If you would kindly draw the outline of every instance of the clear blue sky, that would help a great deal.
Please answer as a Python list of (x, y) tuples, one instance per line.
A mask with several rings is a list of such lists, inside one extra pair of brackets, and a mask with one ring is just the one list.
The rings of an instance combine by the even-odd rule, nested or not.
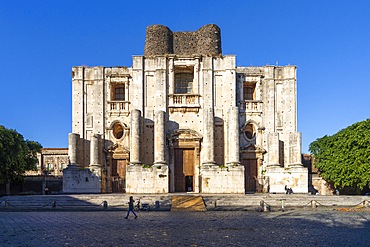
[(303, 152), (307, 152), (310, 143), (320, 137), (333, 134), (354, 123), (369, 118), (370, 107), (370, 1), (365, 0), (353, 1), (317, 1), (277, 0), (203, 1), (95, 1), (91, 0), (81, 1), (66, 0), (62, 1), (14, 1), (0, 1), (0, 124), (18, 131), (27, 139), (38, 141), (45, 147), (68, 147), (68, 134), (71, 130), (71, 67), (80, 65), (95, 66), (132, 66), (132, 55), (143, 55), (146, 26), (154, 24), (167, 25), (172, 31), (194, 31), (205, 24), (214, 23), (221, 28), (223, 54), (237, 54), (237, 66), (261, 66), (269, 64), (294, 65), (298, 66), (298, 129), (303, 135)]

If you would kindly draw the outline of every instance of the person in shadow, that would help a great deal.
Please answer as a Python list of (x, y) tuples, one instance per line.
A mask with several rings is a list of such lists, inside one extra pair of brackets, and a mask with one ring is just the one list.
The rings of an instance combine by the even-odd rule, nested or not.
[(286, 194), (293, 194), (293, 190), (286, 185), (285, 184), (285, 188)]
[(128, 204), (129, 204), (129, 206), (126, 217), (124, 218), (127, 219), (128, 219), (128, 217), (131, 211), (133, 213), (135, 217), (134, 217), (136, 220), (137, 216), (134, 210), (134, 202), (135, 202), (133, 198), (133, 196), (130, 196)]

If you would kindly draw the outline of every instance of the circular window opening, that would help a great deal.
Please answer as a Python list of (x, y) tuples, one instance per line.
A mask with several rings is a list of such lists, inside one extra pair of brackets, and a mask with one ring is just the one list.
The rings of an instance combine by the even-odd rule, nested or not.
[(251, 140), (252, 139), (254, 139), (256, 134), (254, 125), (252, 124), (248, 124), (247, 126), (246, 124), (245, 133), (246, 137)]
[(121, 139), (123, 136), (124, 130), (122, 125), (118, 123), (116, 123), (113, 128), (113, 134), (116, 139)]

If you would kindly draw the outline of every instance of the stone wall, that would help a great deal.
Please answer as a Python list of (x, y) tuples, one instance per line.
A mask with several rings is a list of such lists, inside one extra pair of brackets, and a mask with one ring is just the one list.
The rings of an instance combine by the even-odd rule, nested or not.
[(137, 165), (131, 165), (127, 167), (126, 180), (126, 193), (168, 193), (169, 174), (168, 165), (155, 166), (146, 168), (139, 164)]
[(160, 55), (169, 54), (173, 54), (173, 34), (171, 30), (167, 27), (162, 25), (152, 25), (147, 27), (146, 32), (146, 39), (144, 51), (145, 56)]
[(307, 194), (308, 192), (308, 177), (307, 168), (303, 167), (296, 167), (286, 168), (275, 166), (268, 166), (266, 171), (265, 176), (268, 177), (269, 183), (268, 185), (269, 187), (267, 191), (271, 193), (285, 193), (285, 186), (286, 186), (292, 189), (294, 193), (298, 193)]
[(317, 174), (309, 174), (309, 178), (311, 181), (313, 191), (310, 193), (316, 192), (316, 194), (321, 195), (334, 195), (335, 193), (335, 192), (331, 187), (329, 183), (328, 183), (322, 178)]
[(222, 54), (221, 47), (221, 39), (220, 28), (216, 25), (210, 24), (202, 27), (194, 32), (172, 32), (168, 27), (161, 25), (156, 25), (148, 26), (146, 30), (146, 40), (144, 52), (144, 56), (150, 56), (171, 54), (182, 55), (191, 55), (198, 54), (214, 56), (220, 55)]
[(102, 186), (101, 179), (101, 175), (97, 174), (97, 172), (94, 172), (89, 169), (82, 169), (74, 165), (69, 165), (67, 168), (63, 170), (63, 193), (102, 193), (101, 186)]
[(244, 193), (244, 166), (231, 166), (223, 168), (219, 166), (215, 165), (213, 166), (203, 166), (201, 169), (201, 181), (202, 193)]

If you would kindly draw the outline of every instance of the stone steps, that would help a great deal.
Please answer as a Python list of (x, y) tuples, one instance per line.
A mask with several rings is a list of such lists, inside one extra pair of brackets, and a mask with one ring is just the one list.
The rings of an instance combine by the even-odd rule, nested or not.
[[(20, 196), (8, 196), (0, 197), (0, 209), (6, 207), (10, 209), (31, 209), (52, 208), (52, 207), (61, 209), (66, 208), (90, 208), (102, 209), (105, 201), (109, 209), (127, 209), (130, 194), (85, 194), (79, 195), (73, 194), (71, 195), (42, 195)], [(158, 195), (134, 195), (134, 199), (136, 200), (140, 199), (141, 203), (148, 203), (152, 209), (165, 209), (169, 210), (171, 206), (171, 197), (168, 195), (164, 196)]]
[(199, 210), (206, 208), (208, 210), (239, 210), (256, 209), (262, 200), (271, 207), (276, 208), (280, 208), (284, 200), (284, 207), (306, 207), (311, 205), (311, 201), (315, 201), (318, 206), (337, 207), (353, 207), (370, 200), (370, 196), (322, 196), (295, 194), (291, 195), (279, 194), (255, 194), (251, 195), (235, 194), (196, 194), (190, 195), (186, 194), (98, 194), (44, 195), (14, 196), (6, 196), (0, 197), (0, 209), (8, 208), (19, 209), (68, 208), (72, 208), (103, 209), (105, 201), (108, 209), (127, 209), (130, 195), (134, 196), (134, 200), (140, 199), (141, 203), (145, 203), (149, 205), (151, 210), (169, 210), (172, 208), (187, 207), (192, 208), (199, 204)]
[(181, 195), (177, 196), (172, 196), (172, 200), (171, 211), (206, 211), (206, 209), (202, 196), (184, 195)]

